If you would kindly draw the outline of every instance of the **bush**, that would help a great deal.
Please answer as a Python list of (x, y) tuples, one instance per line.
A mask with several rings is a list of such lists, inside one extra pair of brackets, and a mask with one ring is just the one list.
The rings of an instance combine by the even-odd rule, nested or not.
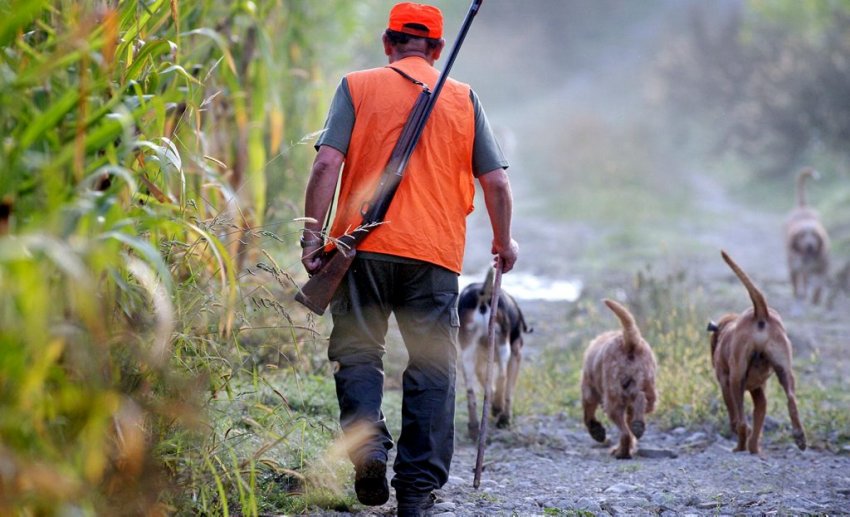
[[(282, 299), (291, 300), (294, 288), (269, 251), (260, 259), (260, 243), (287, 242), (285, 211), (267, 211), (271, 199), (293, 212), (296, 204), (284, 198), (304, 188), (288, 171), (308, 169), (293, 156), (277, 159), (320, 122), (315, 86), (320, 73), (310, 31), (345, 5), (341, 2), (240, 2), (231, 6), (211, 1), (87, 2), (13, 0), (0, 4), (0, 175), (0, 473), (0, 514), (228, 513), (259, 514), (257, 485), (272, 424), (244, 427), (250, 436), (263, 436), (250, 451), (230, 445), (227, 429), (219, 428), (221, 398), (238, 401), (245, 383), (265, 384), (266, 365), (301, 367), (308, 374), (318, 368), (315, 325), (297, 329)], [(285, 398), (262, 403), (282, 418), (273, 425), (290, 427), (301, 420)], [(269, 213), (279, 218), (275, 226), (263, 225)], [(287, 369), (286, 380), (303, 375)]]

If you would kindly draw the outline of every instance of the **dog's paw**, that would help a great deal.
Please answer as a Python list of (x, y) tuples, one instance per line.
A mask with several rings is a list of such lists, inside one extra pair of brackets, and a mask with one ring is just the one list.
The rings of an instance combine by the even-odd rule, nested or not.
[(494, 421), (498, 422), (505, 418), (510, 418), (506, 411), (503, 407), (499, 407), (493, 406), (491, 409), (491, 417)]
[(632, 459), (632, 455), (628, 449), (624, 450), (623, 451), (620, 447), (616, 447), (611, 450), (611, 454), (617, 459)]
[(632, 432), (636, 438), (641, 438), (645, 431), (645, 423), (641, 420), (636, 420), (631, 423), (630, 427)]
[(805, 434), (802, 430), (793, 432), (793, 437), (797, 446), (801, 450), (806, 450), (807, 446)]
[(606, 438), (606, 433), (605, 429), (601, 424), (601, 423), (595, 420), (591, 420), (587, 426), (589, 433), (594, 440), (601, 443), (605, 442)]

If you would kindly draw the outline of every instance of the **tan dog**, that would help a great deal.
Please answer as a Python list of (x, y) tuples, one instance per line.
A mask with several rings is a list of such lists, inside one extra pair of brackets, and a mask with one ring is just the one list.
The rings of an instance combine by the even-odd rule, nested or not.
[(788, 265), (794, 296), (799, 299), (807, 299), (811, 288), (813, 304), (819, 303), (822, 290), (826, 287), (829, 270), (829, 255), (830, 243), (828, 235), (820, 220), (818, 213), (807, 205), (805, 191), (805, 181), (816, 175), (813, 168), (804, 168), (798, 173), (796, 185), (797, 205), (790, 213), (785, 224), (785, 242)]
[[(476, 387), (476, 378), (481, 386), (485, 385), (488, 354), (488, 331), (493, 280), (493, 271), (491, 267), (484, 282), (473, 283), (466, 286), (460, 294), (458, 304), (460, 323), (459, 339), (463, 374), (466, 387), (469, 417), (468, 432), (470, 438), (477, 439), (480, 424), (478, 418)], [(497, 427), (509, 427), (512, 416), (512, 403), (522, 357), (523, 334), (534, 331), (527, 324), (517, 302), (503, 288), (499, 294), (495, 334), (495, 370), (493, 378), (495, 386), (492, 399), (492, 413), (496, 420)]]
[[(718, 323), (711, 322), (707, 329), (712, 332), (711, 343), (712, 362), (728, 413), (731, 431), (738, 439), (735, 452), (747, 450), (754, 454), (760, 453), (759, 444), (767, 406), (765, 385), (772, 372), (776, 372), (779, 381), (785, 392), (795, 441), (800, 450), (806, 449), (806, 438), (799, 419), (795, 393), (795, 381), (792, 368), (792, 347), (779, 314), (768, 306), (763, 295), (734, 261), (722, 250), (722, 257), (747, 289), (754, 307), (739, 314), (725, 314)], [(744, 410), (744, 391), (749, 391), (753, 402), (752, 433), (749, 428)]]
[(597, 407), (601, 404), (608, 417), (620, 429), (619, 445), (610, 451), (619, 459), (630, 459), (637, 449), (637, 439), (643, 435), (645, 428), (645, 415), (654, 411), (657, 395), (655, 387), (656, 361), (653, 351), (642, 337), (633, 317), (623, 306), (607, 298), (604, 302), (621, 321), (622, 331), (608, 331), (593, 339), (584, 354), (581, 387), (582, 404), (585, 424), (592, 438), (599, 442), (605, 442), (605, 429), (595, 417)]

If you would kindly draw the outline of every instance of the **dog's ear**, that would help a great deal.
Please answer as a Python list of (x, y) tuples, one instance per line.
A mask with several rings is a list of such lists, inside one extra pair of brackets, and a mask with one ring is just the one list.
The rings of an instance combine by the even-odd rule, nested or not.
[(710, 332), (715, 332), (719, 330), (718, 324), (713, 321), (709, 321), (708, 325), (706, 330)]

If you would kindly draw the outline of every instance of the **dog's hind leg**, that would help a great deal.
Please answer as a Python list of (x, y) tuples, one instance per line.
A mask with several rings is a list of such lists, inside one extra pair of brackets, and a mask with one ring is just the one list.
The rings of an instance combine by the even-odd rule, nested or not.
[(595, 392), (592, 387), (583, 384), (582, 389), (582, 405), (584, 417), (584, 422), (589, 433), (594, 440), (603, 444), (606, 439), (606, 433), (605, 429), (600, 422), (596, 419), (595, 414), (601, 400), (599, 394)]
[(625, 410), (621, 407), (617, 407), (607, 411), (609, 417), (618, 428), (620, 432), (619, 445), (612, 450), (612, 454), (618, 459), (631, 459), (636, 440), (634, 438), (627, 424)]
[(746, 442), (749, 432), (749, 428), (744, 411), (744, 388), (742, 382), (742, 377), (733, 373), (729, 383), (729, 396), (731, 400), (730, 410), (734, 409), (734, 414), (731, 416), (733, 431), (737, 436), (737, 445), (733, 452), (746, 451)]
[(826, 275), (819, 274), (819, 275), (814, 276), (812, 282), (813, 288), (812, 303), (817, 306), (820, 302), (822, 294), (827, 288)]
[(754, 409), (753, 416), (753, 428), (749, 438), (747, 447), (750, 453), (755, 454), (759, 454), (759, 444), (766, 413), (767, 401), (763, 388), (760, 387), (750, 391), (753, 402)]
[(641, 438), (645, 430), (645, 417), (647, 402), (646, 396), (643, 392), (639, 392), (636, 396), (634, 401), (628, 412), (628, 426), (636, 438)]
[(468, 435), (473, 440), (477, 440), (480, 426), (478, 416), (477, 404), (475, 367), (476, 359), (476, 345), (472, 343), (462, 349), (461, 358), (462, 369), (467, 398), (468, 414)]
[(777, 375), (779, 381), (785, 392), (788, 402), (788, 409), (792, 427), (792, 435), (798, 448), (801, 450), (806, 450), (806, 439), (804, 431), (800, 421), (796, 402), (795, 387), (795, 380), (790, 368), (786, 368), (774, 362), (774, 369)]
[(790, 273), (790, 278), (792, 286), (793, 294), (794, 298), (799, 299), (805, 294), (802, 291), (802, 290), (800, 274), (792, 265), (792, 269)]
[(730, 428), (730, 432), (732, 435), (736, 435), (736, 424), (737, 420), (735, 414), (735, 408), (734, 403), (730, 394), (727, 380), (725, 383), (721, 384), (721, 392), (727, 411)]
[(494, 376), (495, 385), (492, 409), (492, 415), (496, 420), (496, 425), (500, 427), (505, 427), (505, 425), (500, 425), (505, 417), (509, 422), (509, 416), (505, 414), (507, 405), (507, 385), (510, 351), (508, 344), (506, 343), (497, 343), (497, 366), (497, 370)]
[(801, 286), (800, 293), (800, 299), (804, 301), (808, 301), (810, 290), (810, 285), (811, 283), (809, 274), (803, 271), (800, 276), (801, 280), (800, 281)]
[(522, 340), (515, 340), (511, 345), (511, 352), (507, 367), (507, 374), (505, 400), (505, 407), (496, 424), (499, 427), (506, 427), (510, 426), (512, 415), (512, 403), (518, 377), (521, 360), (521, 354)]

